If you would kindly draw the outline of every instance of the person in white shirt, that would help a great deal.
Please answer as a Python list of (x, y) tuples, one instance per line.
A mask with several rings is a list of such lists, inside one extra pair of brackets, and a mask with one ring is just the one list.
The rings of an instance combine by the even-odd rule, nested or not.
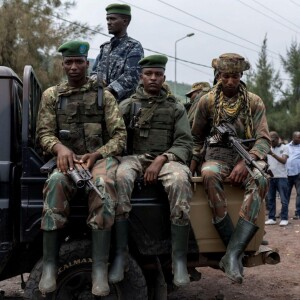
[(290, 199), (292, 188), (295, 186), (297, 196), (296, 197), (296, 206), (295, 215), (292, 219), (300, 219), (300, 132), (298, 131), (297, 131), (293, 133), (293, 138), (291, 142), (287, 145), (289, 149), (289, 157), (287, 161), (287, 169), (289, 186), (288, 191), (288, 199)]
[(288, 146), (280, 143), (279, 134), (276, 131), (270, 132), (271, 142), (272, 146), (268, 155), (267, 156), (269, 167), (273, 174), (273, 176), (270, 180), (270, 184), (268, 194), (268, 201), (269, 215), (268, 220), (264, 223), (267, 225), (272, 225), (276, 224), (276, 192), (278, 191), (280, 198), (282, 206), (280, 215), (281, 219), (280, 226), (284, 226), (288, 225), (288, 207), (289, 203), (288, 190), (288, 179), (286, 165), (287, 160), (289, 156), (289, 151)]

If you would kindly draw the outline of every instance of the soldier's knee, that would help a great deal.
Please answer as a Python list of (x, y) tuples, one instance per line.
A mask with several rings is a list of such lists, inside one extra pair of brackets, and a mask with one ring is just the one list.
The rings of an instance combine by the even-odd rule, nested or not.
[(177, 175), (174, 181), (172, 181), (173, 185), (180, 186), (182, 187), (183, 186), (189, 185), (189, 181), (188, 176), (186, 173), (182, 172), (178, 177)]
[(266, 179), (263, 175), (259, 174), (256, 178), (257, 183), (258, 181), (258, 186), (262, 189), (267, 189), (268, 185), (268, 182), (267, 177)]
[(201, 172), (201, 176), (203, 177), (203, 180), (208, 180), (216, 178), (218, 174), (217, 171), (209, 167), (204, 167)]
[(62, 174), (64, 173), (58, 172), (54, 172), (49, 178), (48, 182), (50, 183), (48, 184), (56, 184), (60, 183), (65, 182), (68, 180), (66, 176), (66, 175)]

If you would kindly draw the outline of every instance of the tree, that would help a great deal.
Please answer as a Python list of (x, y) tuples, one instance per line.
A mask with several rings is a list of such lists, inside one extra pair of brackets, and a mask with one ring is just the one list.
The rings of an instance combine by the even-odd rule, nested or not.
[(270, 62), (268, 62), (267, 51), (267, 34), (264, 39), (258, 61), (256, 65), (256, 70), (249, 74), (247, 78), (247, 83), (249, 90), (258, 95), (262, 98), (266, 107), (267, 112), (270, 113), (273, 111), (275, 101), (275, 97), (277, 90), (282, 86), (281, 81), (279, 76), (279, 72), (276, 73)]
[[(86, 38), (87, 32), (89, 37), (94, 35), (96, 31), (89, 31), (87, 24), (82, 24), (78, 22), (69, 22), (63, 18), (68, 15), (68, 10), (77, 4), (75, 1), (47, 0), (2, 0), (0, 8), (0, 64), (12, 68), (21, 78), (25, 64), (32, 65), (36, 73), (44, 88), (56, 83), (61, 79), (62, 73), (60, 65), (60, 58), (56, 54), (56, 48), (66, 40), (75, 39)], [(99, 25), (92, 30), (100, 30)]]
[(298, 116), (300, 111), (299, 112), (300, 104), (299, 106), (300, 94), (300, 45), (295, 41), (293, 41), (290, 47), (287, 51), (286, 58), (280, 56), (282, 63), (284, 69), (290, 78), (290, 85), (288, 85), (285, 92), (285, 96), (284, 101), (289, 111), (292, 116)]

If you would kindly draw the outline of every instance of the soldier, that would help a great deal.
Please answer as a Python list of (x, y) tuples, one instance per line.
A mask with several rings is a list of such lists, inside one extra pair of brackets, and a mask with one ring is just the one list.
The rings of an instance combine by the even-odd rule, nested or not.
[(207, 93), (210, 89), (210, 84), (207, 82), (198, 82), (193, 84), (191, 90), (187, 93), (186, 94), (187, 97), (190, 98), (190, 102), (186, 105), (185, 106), (187, 110), (188, 114), (188, 118), (191, 128), (192, 126), (194, 117), (197, 104), (201, 97)]
[(106, 7), (107, 15), (107, 23), (109, 34), (113, 34), (114, 36), (110, 41), (106, 42), (100, 46), (100, 53), (97, 57), (92, 69), (91, 75), (92, 74), (100, 73), (102, 78), (106, 85), (108, 90), (114, 95), (118, 102), (119, 102), (127, 98), (134, 93), (138, 83), (140, 71), (138, 64), (138, 62), (144, 55), (142, 45), (137, 41), (127, 35), (127, 28), (131, 19), (131, 7), (125, 4), (112, 4)]
[[(43, 294), (53, 292), (56, 288), (58, 246), (58, 231), (66, 224), (69, 213), (69, 203), (78, 190), (68, 175), (68, 171), (73, 171), (75, 162), (82, 164), (92, 171), (94, 185), (106, 196), (101, 199), (94, 190), (89, 191), (89, 215), (87, 221), (88, 226), (92, 229), (92, 293), (97, 296), (104, 296), (110, 293), (107, 277), (107, 267), (110, 242), (111, 228), (114, 222), (115, 211), (114, 209), (117, 198), (114, 182), (116, 169), (119, 161), (114, 157), (122, 152), (126, 141), (126, 128), (115, 99), (109, 91), (105, 91), (102, 100), (97, 99), (97, 83), (86, 76), (89, 63), (87, 59), (89, 43), (80, 41), (70, 41), (60, 46), (58, 51), (62, 53), (63, 59), (62, 66), (67, 76), (67, 82), (63, 82), (46, 90), (43, 94), (38, 114), (37, 129), (37, 136), (45, 153), (50, 154), (56, 157), (57, 167), (48, 177), (43, 191), (44, 199), (41, 227), (43, 231), (43, 274), (38, 287)], [(103, 139), (104, 134), (102, 130), (105, 126), (107, 130), (108, 141)]]
[[(144, 184), (153, 184), (160, 181), (164, 187), (169, 199), (171, 216), (171, 224), (174, 283), (179, 286), (188, 284), (190, 280), (187, 270), (186, 260), (189, 231), (189, 218), (190, 202), (192, 195), (189, 169), (186, 164), (190, 159), (192, 148), (192, 138), (185, 109), (163, 86), (165, 79), (165, 68), (167, 57), (160, 55), (151, 55), (138, 62), (142, 69), (141, 82), (136, 91), (130, 98), (123, 101), (120, 106), (125, 119), (130, 126), (132, 138), (131, 155), (123, 157), (117, 172), (117, 180), (118, 202), (115, 225), (116, 231), (116, 254), (109, 273), (109, 282), (117, 282), (123, 279), (127, 264), (127, 220), (131, 207), (130, 199), (136, 177), (143, 176)], [(137, 113), (130, 113), (137, 110)]]
[[(208, 145), (206, 150), (205, 161), (202, 167), (203, 182), (212, 212), (214, 225), (224, 243), (227, 248), (225, 256), (220, 260), (220, 266), (231, 280), (242, 284), (242, 276), (243, 268), (241, 262), (242, 255), (248, 244), (258, 229), (255, 223), (258, 216), (261, 204), (267, 192), (268, 186), (266, 178), (256, 169), (252, 170), (253, 176), (249, 174), (244, 161), (231, 149), (220, 143), (216, 146)], [(262, 166), (266, 164), (262, 161), (270, 150), (270, 139), (264, 105), (260, 97), (247, 91), (246, 85), (240, 82), (243, 71), (250, 69), (250, 65), (244, 58), (237, 54), (227, 53), (212, 61), (212, 65), (219, 73), (219, 80), (209, 93), (202, 97), (199, 102), (196, 111), (192, 131), (194, 142), (193, 156), (190, 168), (193, 174), (199, 161), (202, 161), (204, 153), (202, 149), (208, 136), (215, 137), (214, 127), (223, 122), (228, 122), (233, 125), (237, 133), (238, 138), (245, 139), (255, 138), (255, 142), (248, 153)], [(234, 229), (231, 219), (227, 211), (227, 203), (222, 182), (227, 176), (233, 184), (245, 184), (244, 198), (239, 215), (238, 223)]]

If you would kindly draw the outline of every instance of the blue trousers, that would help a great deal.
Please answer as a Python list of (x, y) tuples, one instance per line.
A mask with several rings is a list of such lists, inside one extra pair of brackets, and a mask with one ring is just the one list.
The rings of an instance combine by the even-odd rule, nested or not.
[(278, 191), (279, 193), (282, 206), (281, 209), (281, 220), (288, 220), (288, 210), (289, 200), (288, 193), (289, 189), (288, 178), (271, 178), (269, 187), (268, 196), (269, 220), (270, 219), (276, 220), (275, 213), (276, 215), (276, 192)]
[(288, 199), (290, 199), (291, 194), (293, 186), (295, 186), (296, 190), (296, 206), (295, 215), (300, 216), (300, 174), (293, 176), (288, 176)]

